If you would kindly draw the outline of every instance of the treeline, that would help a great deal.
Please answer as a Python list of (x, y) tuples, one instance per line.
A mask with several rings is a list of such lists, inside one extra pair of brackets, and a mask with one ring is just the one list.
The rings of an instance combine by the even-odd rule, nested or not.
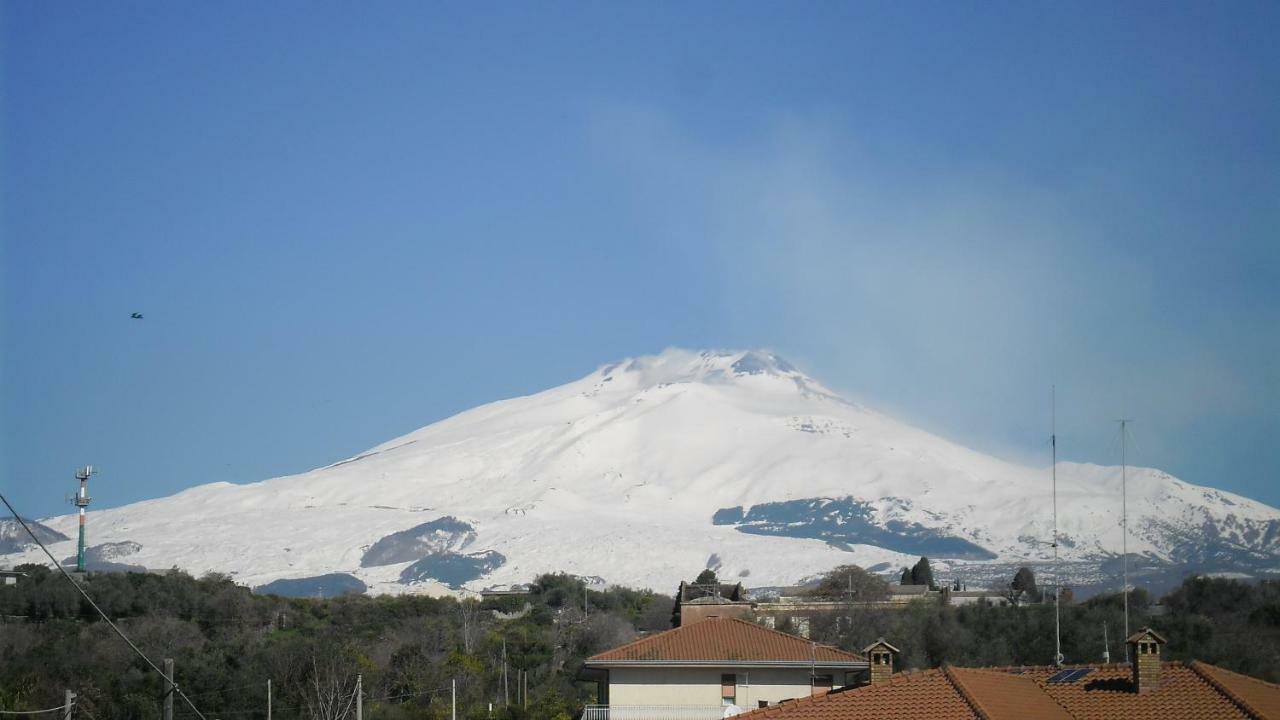
[[(593, 686), (573, 680), (584, 658), (633, 638), (638, 632), (668, 629), (672, 597), (620, 588), (594, 592), (570, 575), (545, 575), (536, 579), (530, 596), (481, 601), (411, 595), (371, 597), (356, 595), (320, 600), (254, 595), (223, 575), (90, 574), (81, 582), (97, 603), (152, 660), (175, 659), (177, 683), (208, 718), (266, 718), (267, 678), (272, 680), (273, 718), (349, 718), (357, 674), (363, 676), (364, 717), (374, 720), (450, 717), (450, 681), (457, 681), (459, 717), (477, 720), (568, 720), (591, 696)], [(104, 720), (140, 720), (160, 717), (161, 680), (98, 617), (65, 578), (39, 565), (19, 567), (30, 575), (16, 585), (0, 588), (0, 710), (42, 709), (62, 704), (64, 688), (76, 691), (83, 716)], [(176, 699), (175, 718), (195, 718), (189, 706)]]
[[(593, 697), (594, 685), (574, 680), (585, 658), (645, 633), (670, 628), (672, 597), (617, 587), (603, 592), (587, 589), (579, 579), (560, 574), (537, 577), (529, 595), (465, 601), (421, 596), (351, 596), (322, 600), (255, 595), (223, 576), (193, 577), (177, 574), (90, 574), (81, 581), (92, 597), (152, 659), (174, 658), (178, 683), (209, 719), (266, 718), (266, 679), (272, 679), (274, 719), (349, 718), (357, 674), (363, 676), (364, 715), (372, 720), (449, 717), (450, 682), (457, 680), (459, 716), (471, 720), (571, 720)], [(0, 586), (0, 710), (33, 710), (60, 705), (66, 688), (77, 692), (83, 716), (103, 720), (159, 718), (161, 680), (104, 624), (63, 577), (40, 566), (24, 566), (29, 576), (15, 586)], [(1053, 604), (945, 606), (925, 599), (901, 609), (867, 609), (854, 602), (809, 620), (811, 637), (856, 652), (881, 636), (903, 650), (899, 667), (1036, 665), (1051, 663), (1054, 650)], [(1196, 658), (1270, 681), (1280, 681), (1280, 584), (1200, 578), (1187, 581), (1156, 606), (1141, 589), (1130, 594), (1131, 629), (1150, 625), (1169, 638), (1168, 659)], [(1113, 594), (1061, 606), (1062, 650), (1068, 663), (1100, 662), (1105, 640), (1113, 662), (1124, 661), (1122, 597)], [(814, 590), (815, 594), (863, 599), (882, 597), (888, 586), (854, 566), (830, 572)], [(175, 704), (177, 718), (195, 717), (180, 699)]]
[[(1005, 596), (1015, 604), (999, 605), (985, 602), (956, 606), (917, 600), (903, 609), (872, 609), (852, 603), (834, 612), (809, 618), (811, 638), (857, 652), (882, 636), (902, 651), (899, 666), (910, 669), (936, 667), (944, 663), (966, 666), (1046, 665), (1052, 663), (1055, 651), (1055, 609), (1052, 601), (1016, 606), (1019, 598), (1037, 594), (1033, 575), (1019, 570)], [(1130, 631), (1149, 625), (1168, 639), (1165, 660), (1196, 659), (1274, 682), (1280, 682), (1280, 581), (1251, 584), (1225, 578), (1190, 578), (1155, 604), (1144, 589), (1129, 592)], [(1111, 662), (1125, 662), (1124, 599), (1120, 593), (1096, 596), (1078, 604), (1064, 591), (1060, 608), (1061, 650), (1067, 663), (1099, 663), (1108, 650)], [(833, 570), (819, 585), (818, 593), (837, 598), (847, 586), (855, 588), (854, 598), (877, 599), (887, 590), (880, 580), (851, 565)], [(794, 631), (798, 629), (785, 621), (778, 629)]]

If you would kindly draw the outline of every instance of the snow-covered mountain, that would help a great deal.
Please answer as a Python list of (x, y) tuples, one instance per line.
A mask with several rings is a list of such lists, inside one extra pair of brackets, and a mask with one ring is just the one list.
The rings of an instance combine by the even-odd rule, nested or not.
[[(751, 586), (789, 584), (843, 563), (894, 569), (926, 555), (954, 575), (1049, 559), (1052, 534), (1048, 467), (1025, 467), (979, 453), (847, 401), (770, 353), (670, 351), (608, 365), (563, 387), (475, 408), (321, 469), (246, 485), (214, 482), (165, 498), (90, 513), (90, 545), (108, 545), (112, 561), (148, 567), (227, 572), (248, 585), (299, 588), (298, 579), (322, 577), (316, 588), (366, 586), (373, 592), (438, 591), (443, 585), (472, 588), (527, 582), (543, 571), (565, 571), (609, 582), (667, 590), (708, 565)], [(1153, 469), (1129, 468), (1130, 550), (1143, 566), (1179, 566), (1204, 571), (1272, 572), (1280, 568), (1280, 511), (1238, 495), (1190, 484)], [(1077, 581), (1098, 580), (1121, 549), (1119, 467), (1059, 463), (1058, 474), (1062, 553)], [(74, 515), (42, 521), (52, 529), (74, 536)], [(3, 564), (39, 560), (30, 548), (1, 557)], [(54, 553), (74, 552), (74, 541), (54, 542)]]

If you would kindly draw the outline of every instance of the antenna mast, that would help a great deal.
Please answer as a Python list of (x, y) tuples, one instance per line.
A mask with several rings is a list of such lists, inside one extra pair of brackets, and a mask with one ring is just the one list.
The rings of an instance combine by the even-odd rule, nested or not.
[(91, 466), (85, 466), (75, 471), (75, 476), (79, 483), (79, 490), (77, 495), (72, 499), (72, 503), (78, 508), (79, 520), (79, 527), (77, 561), (77, 572), (83, 573), (86, 571), (85, 552), (86, 510), (92, 499), (87, 495), (87, 479), (98, 472)]
[(1053, 538), (1052, 542), (1055, 582), (1055, 651), (1054, 662), (1056, 666), (1061, 666), (1064, 659), (1061, 650), (1060, 615), (1061, 582), (1058, 547), (1059, 543), (1058, 521), (1056, 495), (1056, 386), (1051, 386), (1051, 435), (1053, 508)]
[[(1127, 639), (1130, 633), (1129, 624), (1129, 581), (1128, 576), (1129, 562), (1127, 550), (1127, 540), (1128, 536), (1127, 523), (1127, 461), (1126, 454), (1127, 420), (1120, 419), (1122, 462), (1122, 534), (1123, 578), (1124, 634)], [(1125, 648), (1126, 663), (1130, 662), (1128, 644), (1126, 641)]]

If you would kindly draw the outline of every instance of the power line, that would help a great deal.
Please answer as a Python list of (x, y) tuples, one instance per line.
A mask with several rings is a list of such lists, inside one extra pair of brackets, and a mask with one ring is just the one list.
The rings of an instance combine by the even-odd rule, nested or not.
[[(441, 693), (450, 688), (442, 687), (413, 693), (410, 693), (372, 698), (368, 698), (368, 702), (379, 702), (389, 700), (403, 699), (435, 694)], [(239, 710), (223, 711), (218, 713), (219, 717), (224, 716), (232, 716), (261, 713), (261, 709), (247, 709), (245, 710)], [(288, 712), (307, 709), (305, 705), (284, 706), (278, 706), (274, 708), (274, 712)], [(347, 706), (349, 711), (350, 705)]]
[[(106, 614), (87, 593), (81, 585), (72, 578), (43, 543), (27, 525), (6, 497), (0, 492), (0, 499), (27, 533), (38, 545), (63, 576), (70, 582), (110, 628), (125, 641), (138, 656), (162, 678), (169, 679), (161, 669), (144, 654)], [(172, 684), (172, 689), (178, 693), (197, 716), (202, 720), (207, 720), (187, 695), (176, 684)]]
[(191, 698), (200, 697), (248, 688), (255, 688), (260, 686), (260, 683), (252, 683), (243, 685), (224, 688), (189, 694)]
[[(64, 712), (68, 709), (66, 705), (61, 705), (49, 709), (29, 711), (10, 711), (0, 710), (0, 715), (16, 715), (23, 716), (43, 714), (58, 712)], [(73, 708), (77, 703), (73, 703)]]
[(373, 698), (368, 699), (370, 702), (374, 702), (397, 699), (401, 699), (415, 697), (437, 693), (443, 693), (449, 687), (441, 687), (422, 691), (414, 693), (410, 693)]

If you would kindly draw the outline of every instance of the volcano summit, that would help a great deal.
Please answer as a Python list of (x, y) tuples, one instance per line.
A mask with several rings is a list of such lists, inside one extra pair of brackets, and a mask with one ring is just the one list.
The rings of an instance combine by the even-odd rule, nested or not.
[[(211, 483), (167, 497), (93, 513), (91, 541), (111, 547), (113, 561), (146, 567), (225, 572), (252, 586), (314, 578), (372, 592), (434, 591), (527, 582), (540, 572), (565, 571), (611, 583), (665, 589), (707, 565), (750, 586), (790, 584), (845, 562), (887, 568), (909, 564), (923, 554), (957, 573), (1048, 560), (1052, 533), (1049, 469), (1025, 467), (984, 455), (843, 399), (770, 352), (667, 352), (606, 365), (580, 380), (533, 395), (496, 402), (448, 418), (326, 467), (246, 485)], [(1154, 469), (1129, 468), (1130, 551), (1146, 566), (1257, 573), (1280, 569), (1280, 511), (1244, 497), (1187, 483)], [(1060, 462), (1058, 472), (1061, 549), (1076, 582), (1097, 582), (1118, 558), (1120, 468)], [(42, 521), (54, 531), (73, 536), (75, 518), (67, 516)], [(40, 560), (29, 546), (2, 557), (8, 563)], [(52, 549), (65, 555), (74, 548), (59, 540)]]

